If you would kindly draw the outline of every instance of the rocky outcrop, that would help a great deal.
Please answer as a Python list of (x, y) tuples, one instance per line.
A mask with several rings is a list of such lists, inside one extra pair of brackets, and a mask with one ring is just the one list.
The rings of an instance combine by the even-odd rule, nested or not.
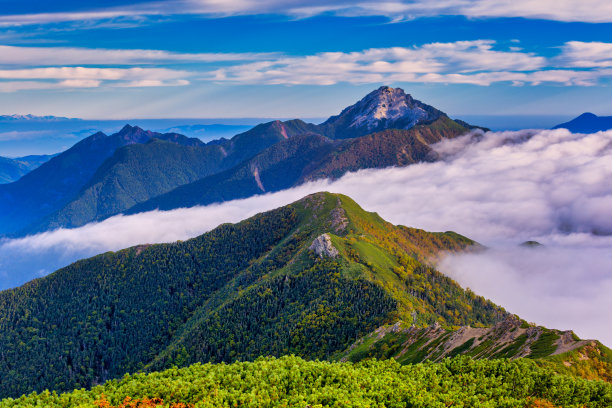
[(326, 233), (319, 236), (314, 240), (309, 249), (315, 252), (320, 258), (327, 257), (337, 257), (339, 254), (338, 250), (332, 244), (330, 236)]

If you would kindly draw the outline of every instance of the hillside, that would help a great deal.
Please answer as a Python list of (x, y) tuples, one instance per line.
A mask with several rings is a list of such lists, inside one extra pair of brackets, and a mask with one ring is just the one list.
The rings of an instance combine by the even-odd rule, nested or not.
[(451, 329), (442, 327), (437, 323), (425, 328), (408, 325), (400, 321), (392, 325), (382, 326), (357, 341), (346, 350), (333, 359), (355, 362), (368, 358), (392, 358), (403, 364), (412, 364), (428, 361), (441, 361), (446, 358), (464, 355), (479, 359), (495, 359), (506, 358), (511, 359), (526, 358), (536, 360), (539, 365), (548, 367), (559, 373), (612, 382), (612, 351), (598, 341), (580, 339), (571, 331), (562, 331), (531, 325), (515, 316), (510, 316), (489, 327), (475, 327), (465, 326)]
[(4, 157), (0, 157), (0, 184), (10, 183), (15, 181), (36, 168), (53, 157), (53, 155), (32, 155), (12, 159)]
[(0, 185), (0, 235), (18, 232), (31, 224), (51, 214), (65, 206), (89, 181), (104, 161), (113, 155), (118, 148), (129, 145), (145, 143), (156, 138), (183, 145), (190, 146), (204, 145), (201, 141), (176, 134), (158, 134), (127, 125), (119, 132), (109, 136), (99, 132), (79, 142), (69, 149), (54, 157), (15, 182)]
[(280, 141), (248, 160), (231, 169), (182, 186), (128, 209), (125, 213), (131, 214), (158, 209), (165, 210), (221, 202), (294, 187), (307, 181), (324, 178), (338, 178), (347, 172), (370, 168), (382, 168), (392, 166), (404, 166), (423, 161), (434, 161), (436, 156), (430, 145), (446, 138), (452, 138), (465, 133), (468, 130), (445, 116), (428, 125), (420, 125), (408, 130), (386, 130), (358, 138), (341, 140), (333, 140), (314, 133), (304, 134)]
[(26, 164), (14, 159), (4, 157), (0, 157), (0, 184), (9, 183), (17, 180), (29, 172), (28, 166)]
[(424, 365), (402, 366), (392, 360), (367, 362), (358, 364), (308, 361), (292, 356), (277, 358), (261, 358), (253, 362), (238, 362), (231, 364), (198, 364), (180, 369), (175, 368), (146, 375), (141, 374), (127, 375), (118, 381), (112, 381), (87, 391), (83, 389), (60, 395), (48, 392), (0, 401), (0, 408), (32, 408), (36, 407), (57, 408), (136, 408), (167, 407), (171, 408), (264, 407), (409, 407), (422, 408), (455, 406), (474, 407), (511, 407), (532, 408), (573, 407), (606, 408), (612, 404), (612, 385), (553, 374), (538, 367), (530, 361), (474, 361), (464, 357)]
[(194, 181), (223, 169), (225, 156), (221, 146), (216, 145), (196, 146), (186, 146), (157, 139), (153, 139), (147, 143), (130, 145), (117, 149), (114, 154), (101, 165), (91, 179), (68, 204), (41, 222), (28, 229), (29, 232), (46, 230), (61, 227), (77, 227), (122, 211), (148, 199), (167, 192), (177, 187)]
[(128, 209), (124, 214), (133, 214), (156, 209), (169, 210), (176, 208), (196, 206), (248, 197), (266, 192), (277, 191), (295, 186), (303, 177), (303, 170), (308, 167), (325, 159), (336, 148), (337, 144), (323, 136), (315, 134), (304, 134), (278, 142), (251, 159), (244, 162), (227, 171), (216, 174), (179, 187)]
[[(433, 233), (389, 224), (376, 215), (364, 211), (348, 197), (321, 193), (233, 225), (223, 225), (208, 233), (188, 241), (161, 245), (144, 245), (79, 261), (48, 276), (0, 294), (0, 396), (11, 396), (42, 389), (66, 390), (96, 384), (143, 368), (153, 370), (200, 361), (221, 362), (292, 353), (308, 358), (328, 358), (345, 349), (356, 340), (378, 327), (401, 319), (424, 327), (436, 321), (447, 327), (467, 324), (485, 326), (493, 324), (508, 315), (502, 309), (460, 287), (426, 264), (442, 250), (458, 251), (471, 248), (474, 242), (455, 233)], [(336, 251), (338, 256), (324, 256)], [(432, 297), (419, 296), (424, 291)]]
[(557, 125), (552, 129), (564, 128), (569, 130), (574, 133), (594, 133), (600, 131), (604, 131), (612, 129), (612, 116), (602, 117), (604, 116), (598, 116), (592, 113), (584, 113), (568, 122)]

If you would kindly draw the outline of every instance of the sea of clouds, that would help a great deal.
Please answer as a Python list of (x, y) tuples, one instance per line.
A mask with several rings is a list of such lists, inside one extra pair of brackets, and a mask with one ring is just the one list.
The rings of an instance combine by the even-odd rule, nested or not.
[[(609, 314), (612, 309), (612, 148), (612, 131), (592, 134), (576, 134), (560, 129), (507, 132), (476, 132), (435, 146), (441, 160), (407, 167), (360, 171), (348, 174), (336, 181), (321, 180), (280, 192), (210, 206), (116, 217), (76, 229), (62, 229), (0, 243), (0, 288), (12, 287), (46, 274), (79, 258), (138, 244), (184, 240), (207, 231), (224, 222), (235, 222), (260, 212), (290, 203), (310, 193), (322, 190), (347, 194), (369, 211), (375, 211), (390, 222), (437, 231), (453, 230), (476, 240), (491, 249), (482, 253), (446, 256), (439, 263), (438, 268), (459, 282), (528, 320), (554, 328), (575, 330), (580, 337), (599, 339), (612, 346), (612, 327)], [(526, 248), (518, 245), (525, 240), (536, 240), (545, 245), (539, 248)]]

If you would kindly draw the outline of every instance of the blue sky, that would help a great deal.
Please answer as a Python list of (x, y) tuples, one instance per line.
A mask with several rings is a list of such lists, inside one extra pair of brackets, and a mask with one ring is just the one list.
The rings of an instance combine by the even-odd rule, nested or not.
[(322, 0), (222, 0), (135, 1), (36, 1), (20, 2), (0, 0), (0, 114), (27, 113), (89, 118), (234, 117), (322, 117), (333, 114), (382, 84), (400, 86), (416, 97), (453, 115), (577, 115), (585, 111), (612, 116), (610, 85), (612, 77), (612, 7), (607, 0), (538, 0), (477, 0), (357, 2)]

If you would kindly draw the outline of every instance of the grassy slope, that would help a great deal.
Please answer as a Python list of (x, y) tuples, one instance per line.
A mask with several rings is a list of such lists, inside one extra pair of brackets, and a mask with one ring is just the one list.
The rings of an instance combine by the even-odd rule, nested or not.
[[(245, 282), (241, 276), (227, 286), (222, 296), (197, 312), (176, 336), (171, 346), (154, 361), (150, 368), (160, 369), (177, 362), (214, 361), (231, 361), (240, 356), (252, 358), (258, 355), (294, 353), (306, 357), (328, 358), (349, 344), (360, 334), (376, 328), (376, 322), (390, 322), (400, 318), (413, 319), (416, 324), (423, 325), (437, 321), (447, 326), (469, 322), (476, 325), (491, 324), (506, 315), (503, 310), (482, 298), (463, 290), (451, 280), (424, 265), (441, 250), (456, 251), (470, 247), (474, 242), (455, 233), (430, 233), (420, 230), (394, 226), (384, 221), (377, 214), (365, 212), (351, 199), (342, 195), (320, 194), (293, 205), (301, 219), (305, 220), (286, 241), (282, 242), (266, 257), (273, 267), (258, 272), (263, 277)], [(329, 232), (333, 243), (340, 253), (340, 258), (315, 261), (307, 247), (320, 232)], [(436, 298), (421, 296), (418, 290), (411, 291), (408, 283), (417, 278), (421, 286), (420, 290), (432, 292)], [(449, 311), (444, 305), (450, 301), (460, 312)], [(245, 340), (243, 331), (248, 330), (252, 338)], [(289, 262), (277, 260), (289, 253)]]
[(381, 327), (359, 340), (346, 350), (336, 355), (333, 359), (354, 362), (369, 358), (393, 358), (403, 364), (417, 363), (429, 360), (436, 361), (462, 354), (478, 359), (487, 359), (508, 358), (512, 359), (527, 358), (536, 361), (538, 365), (547, 367), (561, 374), (574, 375), (589, 379), (598, 379), (610, 382), (612, 378), (612, 352), (598, 341), (580, 340), (571, 332), (563, 332), (538, 326), (531, 326), (518, 318), (510, 316), (492, 327), (464, 327), (454, 330), (446, 329), (439, 326), (424, 328), (409, 327), (401, 322), (391, 326)]

